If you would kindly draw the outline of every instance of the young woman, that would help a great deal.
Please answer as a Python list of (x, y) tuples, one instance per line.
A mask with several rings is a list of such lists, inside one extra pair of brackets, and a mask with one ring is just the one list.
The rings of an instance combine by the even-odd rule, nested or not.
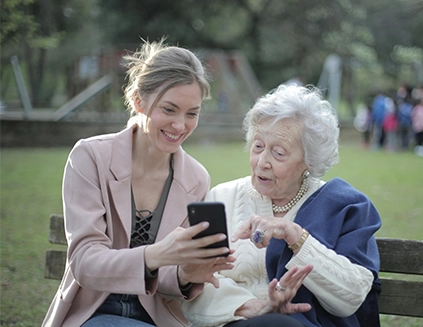
[(207, 223), (188, 227), (187, 203), (203, 200), (209, 188), (209, 175), (203, 166), (182, 150), (181, 145), (197, 126), (202, 100), (209, 96), (209, 87), (203, 67), (197, 57), (186, 49), (166, 45), (162, 42), (144, 44), (140, 51), (125, 57), (129, 81), (124, 94), (131, 116), (126, 129), (118, 133), (93, 137), (79, 141), (70, 153), (65, 170), (63, 184), (63, 205), (68, 248), (67, 265), (62, 282), (42, 326), (135, 326), (185, 326), (186, 322), (180, 307), (181, 301), (195, 298), (202, 290), (204, 281), (210, 282), (217, 287), (219, 283), (212, 273), (222, 269), (231, 269), (233, 256), (209, 259), (219, 254), (230, 252), (228, 248), (202, 249), (207, 245), (226, 237), (219, 234), (196, 240), (191, 238), (208, 227)]

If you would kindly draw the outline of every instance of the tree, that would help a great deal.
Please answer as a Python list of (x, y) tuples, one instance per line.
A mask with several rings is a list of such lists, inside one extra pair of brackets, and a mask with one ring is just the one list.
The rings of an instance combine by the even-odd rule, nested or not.
[(35, 33), (38, 27), (34, 16), (28, 15), (26, 14), (25, 9), (35, 0), (2, 0), (2, 7), (0, 12), (1, 26), (1, 39), (0, 43), (2, 47), (8, 43), (13, 44), (19, 44), (24, 38), (29, 37), (31, 38)]
[[(81, 0), (4, 0), (1, 13), (2, 25), (2, 36), (1, 40), (2, 50), (2, 66), (7, 65), (10, 55), (16, 55), (20, 58), (27, 76), (31, 100), (34, 106), (46, 105), (53, 94), (58, 84), (57, 81), (46, 88), (45, 78), (48, 73), (58, 74), (54, 68), (51, 72), (46, 62), (52, 63), (47, 56), (61, 46), (64, 39), (76, 32), (81, 24), (89, 2)], [(80, 15), (71, 15), (72, 11), (78, 11)]]
[[(25, 61), (30, 77), (33, 100), (50, 93), (42, 74), (53, 67), (56, 72), (66, 66), (68, 71), (78, 55), (100, 52), (104, 49), (133, 50), (141, 44), (141, 39), (157, 40), (166, 35), (168, 43), (181, 45), (194, 49), (242, 50), (248, 58), (264, 89), (270, 89), (282, 82), (297, 75), (302, 75), (307, 83), (317, 84), (325, 59), (329, 54), (334, 53), (342, 57), (344, 64), (344, 93), (353, 114), (353, 103), (358, 93), (357, 89), (360, 84), (367, 86), (377, 78), (395, 85), (394, 77), (399, 76), (411, 53), (414, 59), (423, 47), (423, 3), (419, 0), (372, 0), (301, 0), (230, 0), (197, 1), (193, 0), (124, 0), (4, 0), (2, 14), (2, 45), (9, 53), (12, 46)], [(368, 67), (373, 72), (378, 70), (382, 73), (367, 75), (366, 81), (357, 82), (356, 66)], [(381, 77), (385, 70), (391, 80)], [(49, 86), (52, 91), (55, 84)]]
[(368, 26), (373, 31), (375, 38), (374, 47), (377, 54), (377, 60), (383, 67), (385, 72), (394, 80), (398, 83), (397, 77), (404, 64), (398, 55), (398, 46), (410, 48), (423, 49), (423, 2), (419, 0), (396, 0), (394, 1), (372, 1), (368, 3)]

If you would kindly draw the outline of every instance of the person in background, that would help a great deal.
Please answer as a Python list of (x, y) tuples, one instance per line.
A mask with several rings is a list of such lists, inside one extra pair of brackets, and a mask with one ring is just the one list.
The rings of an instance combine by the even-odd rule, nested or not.
[(408, 150), (412, 132), (412, 122), (411, 115), (413, 108), (411, 97), (411, 94), (407, 94), (405, 98), (397, 101), (397, 106), (398, 110), (397, 111), (398, 129), (400, 144), (402, 150)]
[(411, 116), (412, 118), (412, 126), (415, 137), (415, 150), (414, 150), (417, 155), (423, 157), (423, 93), (421, 98), (417, 98), (416, 101), (417, 102), (413, 109)]
[(371, 102), (368, 101), (364, 104), (360, 105), (357, 109), (357, 113), (353, 121), (353, 124), (356, 130), (362, 133), (362, 143), (363, 147), (367, 149), (369, 147), (371, 139), (372, 123), (371, 108)]
[(373, 135), (372, 137), (373, 141), (373, 145), (372, 145), (374, 149), (380, 149), (384, 147), (385, 141), (385, 135), (383, 127), (383, 122), (385, 118), (386, 114), (386, 94), (385, 96), (381, 90), (375, 97), (372, 104), (372, 127)]
[(190, 51), (180, 47), (169, 46), (161, 42), (144, 42), (140, 50), (124, 58), (127, 69), (128, 84), (125, 89), (125, 101), (131, 113), (127, 128), (120, 132), (81, 140), (73, 147), (66, 164), (63, 182), (63, 206), (68, 249), (66, 269), (61, 284), (44, 320), (43, 326), (56, 327), (135, 326), (187, 326), (181, 308), (181, 301), (192, 299), (202, 291), (205, 281), (218, 287), (218, 281), (213, 274), (219, 270), (232, 268), (233, 256), (214, 258), (210, 257), (229, 252), (229, 248), (203, 249), (207, 245), (226, 238), (221, 234), (193, 240), (192, 237), (208, 227), (207, 223), (189, 227), (186, 207), (188, 203), (203, 200), (209, 188), (210, 178), (205, 168), (180, 147), (197, 126), (202, 101), (209, 97), (209, 85), (201, 61)]
[(380, 290), (378, 275), (380, 263), (378, 249), (374, 235), (381, 225), (381, 220), (378, 212), (368, 197), (339, 177), (326, 182), (321, 178), (339, 160), (338, 147), (339, 132), (338, 121), (334, 110), (328, 102), (322, 98), (319, 90), (312, 87), (290, 86), (281, 85), (275, 90), (259, 99), (247, 114), (244, 123), (246, 134), (246, 146), (250, 154), (251, 175), (215, 186), (206, 197), (206, 201), (219, 201), (225, 203), (229, 235), (237, 259), (232, 270), (221, 271), (216, 275), (220, 282), (220, 289), (207, 284), (199, 296), (182, 304), (183, 311), (192, 326), (258, 327), (267, 326), (321, 326), (330, 327), (379, 326), (379, 314), (377, 304), (377, 295)]
[(398, 88), (397, 90), (394, 98), (395, 102), (404, 101), (411, 97), (411, 93), (413, 89), (411, 86), (406, 83), (401, 83)]
[(398, 125), (397, 114), (397, 110), (394, 101), (389, 97), (385, 97), (385, 105), (386, 111), (385, 116), (383, 120), (383, 131), (386, 137), (386, 150), (389, 152), (393, 152), (396, 150), (397, 132)]

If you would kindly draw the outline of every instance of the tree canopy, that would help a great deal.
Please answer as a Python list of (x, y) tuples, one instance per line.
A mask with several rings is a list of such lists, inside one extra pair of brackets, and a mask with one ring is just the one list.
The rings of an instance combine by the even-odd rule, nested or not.
[[(191, 0), (124, 0), (2, 0), (1, 25), (2, 66), (6, 65), (11, 54), (17, 54), (25, 64), (33, 101), (38, 103), (50, 98), (57, 83), (48, 84), (48, 74), (68, 71), (79, 56), (96, 54), (108, 50), (133, 50), (140, 45), (142, 39), (157, 40), (166, 35), (168, 43), (181, 45), (193, 49), (241, 50), (245, 53), (264, 89), (270, 89), (295, 76), (300, 76), (308, 83), (316, 84), (322, 71), (322, 67), (326, 57), (334, 53), (342, 58), (345, 77), (344, 92), (347, 96), (358, 83), (363, 84), (365, 90), (370, 90), (370, 86), (392, 87), (401, 81), (417, 84), (423, 82), (418, 74), (423, 62), (423, 2), (419, 0), (301, 0), (230, 0), (199, 1)], [(356, 67), (366, 67), (361, 74), (363, 81), (357, 81)]]

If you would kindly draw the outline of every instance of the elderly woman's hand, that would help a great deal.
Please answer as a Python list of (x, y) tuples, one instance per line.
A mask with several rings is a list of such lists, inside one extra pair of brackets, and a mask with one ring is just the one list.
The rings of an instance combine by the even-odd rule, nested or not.
[(246, 302), (236, 310), (235, 315), (250, 318), (264, 314), (274, 312), (286, 314), (291, 314), (295, 313), (306, 312), (311, 309), (311, 305), (307, 303), (291, 303), (292, 299), (293, 299), (306, 276), (312, 271), (313, 267), (311, 264), (304, 267), (294, 267), (283, 275), (278, 284), (278, 280), (275, 279), (270, 282), (268, 289), (269, 299), (265, 300), (256, 299), (252, 299)]
[[(295, 244), (300, 238), (302, 234), (302, 226), (283, 218), (267, 217), (255, 215), (252, 215), (246, 222), (242, 224), (232, 237), (231, 241), (235, 242), (240, 239), (251, 239), (259, 249), (268, 246), (272, 237), (279, 239), (284, 239), (289, 244)], [(263, 232), (260, 242), (256, 242), (257, 240), (252, 236), (256, 231)]]
[(274, 312), (279, 312), (285, 314), (290, 314), (309, 311), (311, 309), (311, 305), (307, 303), (291, 303), (298, 290), (307, 276), (313, 269), (313, 265), (307, 265), (303, 267), (295, 267), (284, 274), (280, 280), (274, 279), (270, 282), (268, 290), (270, 302)]

